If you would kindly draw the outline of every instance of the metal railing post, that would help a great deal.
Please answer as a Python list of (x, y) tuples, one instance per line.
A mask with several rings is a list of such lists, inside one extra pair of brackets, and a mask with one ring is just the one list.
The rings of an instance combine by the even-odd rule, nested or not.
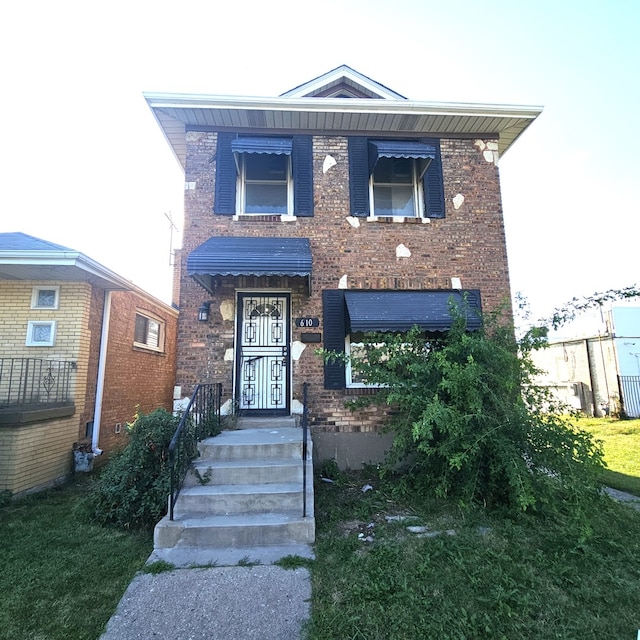
[(308, 383), (304, 381), (303, 386), (303, 405), (302, 422), (303, 434), (302, 453), (303, 475), (303, 517), (306, 517), (307, 513), (306, 495), (307, 491), (307, 453), (308, 445), (307, 441), (308, 435), (308, 410), (307, 405)]

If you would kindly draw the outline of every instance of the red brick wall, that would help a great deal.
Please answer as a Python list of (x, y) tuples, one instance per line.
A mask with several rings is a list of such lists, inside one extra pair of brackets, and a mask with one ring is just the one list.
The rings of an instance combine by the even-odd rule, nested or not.
[[(109, 333), (100, 428), (99, 447), (107, 452), (122, 447), (126, 442), (125, 423), (131, 421), (138, 406), (143, 414), (161, 407), (172, 410), (176, 358), (175, 347), (177, 327), (177, 312), (132, 292), (115, 290), (112, 294)], [(135, 316), (137, 311), (155, 317), (164, 322), (165, 332), (163, 352), (157, 352), (134, 346), (134, 336)], [(117, 435), (115, 426), (121, 424), (121, 431)]]
[(84, 410), (78, 416), (79, 425), (78, 430), (78, 441), (85, 441), (86, 424), (94, 419), (98, 369), (104, 302), (105, 291), (98, 287), (92, 286), (91, 293), (88, 324), (89, 336), (88, 352), (80, 357), (88, 357), (87, 379), (84, 394), (85, 399)]
[[(498, 169), (494, 162), (488, 162), (473, 139), (441, 140), (441, 146), (447, 218), (424, 223), (419, 220), (372, 222), (360, 218), (358, 227), (350, 225), (347, 138), (339, 136), (314, 136), (314, 184), (315, 216), (284, 223), (279, 217), (263, 216), (234, 220), (229, 216), (213, 215), (216, 134), (211, 132), (188, 132), (186, 181), (194, 187), (185, 192), (185, 227), (182, 256), (177, 381), (187, 395), (195, 382), (221, 381), (225, 388), (225, 398), (231, 395), (233, 362), (224, 358), (225, 352), (233, 347), (234, 315), (225, 321), (220, 312), (220, 302), (234, 300), (234, 288), (271, 287), (292, 290), (292, 316), (310, 316), (322, 319), (322, 289), (338, 289), (341, 277), (346, 275), (348, 289), (450, 289), (452, 277), (460, 278), (464, 289), (481, 289), (483, 307), (486, 311), (509, 299), (510, 293)], [(306, 237), (310, 239), (313, 259), (312, 295), (308, 298), (305, 283), (296, 278), (226, 278), (213, 297), (186, 274), (186, 258), (192, 250), (213, 235)], [(322, 360), (314, 354), (314, 345), (307, 345), (299, 360), (293, 363), (294, 396), (299, 398), (302, 381), (310, 382), (310, 407), (318, 430), (367, 431), (374, 429), (378, 419), (374, 409), (354, 414), (344, 409), (344, 400), (360, 390), (324, 391)], [(212, 300), (210, 323), (197, 323), (197, 309), (204, 300)], [(338, 163), (324, 174), (322, 166), (327, 153), (334, 157)], [(395, 249), (401, 244), (408, 248), (412, 256), (397, 258)], [(456, 209), (453, 198), (460, 193), (465, 201)], [(301, 331), (294, 327), (293, 340), (299, 340)]]

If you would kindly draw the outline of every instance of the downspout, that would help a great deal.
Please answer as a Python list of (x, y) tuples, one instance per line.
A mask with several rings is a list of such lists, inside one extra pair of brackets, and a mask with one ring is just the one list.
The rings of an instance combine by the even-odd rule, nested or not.
[(595, 385), (595, 381), (592, 362), (590, 349), (589, 346), (589, 340), (588, 338), (584, 340), (586, 351), (588, 371), (590, 380), (593, 410), (592, 414), (594, 417), (598, 417), (598, 409), (596, 401)]
[(109, 331), (111, 300), (112, 291), (105, 291), (102, 326), (99, 355), (96, 393), (93, 424), (92, 443), (92, 450), (95, 455), (101, 455), (102, 451), (98, 446), (101, 422), (102, 402), (103, 401), (107, 351)]
[(603, 369), (605, 385), (607, 397), (607, 406), (610, 407), (611, 401), (608, 381), (607, 370), (607, 366), (605, 360), (603, 347), (602, 342), (602, 338), (599, 332), (598, 337), (601, 357)]

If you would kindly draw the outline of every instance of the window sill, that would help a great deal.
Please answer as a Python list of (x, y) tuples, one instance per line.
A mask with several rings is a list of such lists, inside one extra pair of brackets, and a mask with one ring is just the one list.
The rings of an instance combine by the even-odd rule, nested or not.
[(160, 355), (164, 355), (165, 352), (161, 349), (155, 348), (139, 343), (133, 343), (133, 350), (142, 352), (155, 354)]
[(350, 396), (362, 396), (375, 395), (379, 391), (381, 387), (357, 387), (347, 387), (344, 389), (345, 395)]
[(243, 213), (241, 214), (237, 214), (232, 217), (234, 221), (267, 222), (294, 222), (298, 219), (295, 215), (275, 214), (247, 214)]
[(414, 217), (392, 216), (369, 216), (366, 218), (366, 222), (388, 223), (422, 224), (430, 224), (432, 219), (423, 217), (418, 218)]

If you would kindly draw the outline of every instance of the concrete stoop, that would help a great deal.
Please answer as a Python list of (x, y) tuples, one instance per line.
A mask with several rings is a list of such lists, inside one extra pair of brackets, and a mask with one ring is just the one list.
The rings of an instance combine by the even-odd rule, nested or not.
[(192, 464), (176, 503), (173, 522), (166, 515), (156, 526), (154, 533), (154, 551), (149, 560), (164, 560), (179, 567), (215, 565), (220, 566), (247, 563), (269, 564), (289, 555), (313, 557), (312, 547), (315, 537), (313, 489), (312, 444), (309, 436), (306, 467), (307, 473), (306, 518), (303, 514), (302, 429), (294, 426), (293, 419), (281, 420), (273, 418), (241, 422), (240, 428), (205, 440), (199, 444), (200, 457)]

